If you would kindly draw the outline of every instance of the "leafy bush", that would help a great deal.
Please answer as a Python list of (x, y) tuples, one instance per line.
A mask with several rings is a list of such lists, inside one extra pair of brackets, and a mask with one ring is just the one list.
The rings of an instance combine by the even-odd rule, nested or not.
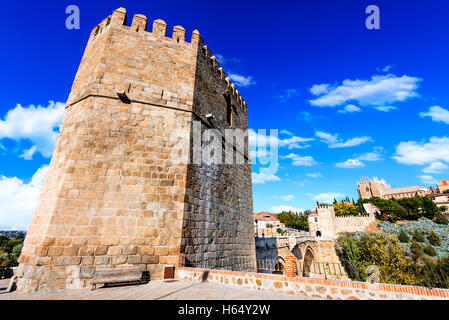
[(441, 213), (439, 213), (435, 215), (434, 221), (439, 224), (446, 225), (448, 225), (449, 223), (448, 219)]
[(0, 248), (0, 266), (7, 266), (11, 267), (19, 265), (17, 261), (20, 255), (22, 248), (24, 239), (23, 237), (13, 238), (9, 238), (2, 236), (0, 240), (1, 247)]
[(336, 216), (351, 215), (358, 215), (359, 213), (358, 209), (357, 208), (354, 204), (346, 202), (338, 202), (340, 203), (336, 203), (333, 205), (335, 214)]
[(424, 196), (426, 197), (421, 197), (422, 206), (423, 212), (423, 216), (430, 219), (433, 219), (435, 215), (440, 214), (441, 214), (440, 209), (433, 201), (430, 197)]
[[(400, 243), (396, 236), (390, 235), (383, 233), (356, 233), (353, 235), (346, 235), (339, 238), (336, 244), (336, 249), (342, 263), (348, 275), (352, 280), (361, 281), (366, 281), (367, 277), (366, 268), (371, 265), (375, 265), (379, 268), (380, 282), (385, 283), (415, 285), (430, 287), (445, 288), (449, 288), (449, 254), (441, 258), (432, 255), (436, 253), (436, 249), (430, 245), (426, 245), (424, 249), (417, 241), (413, 240), (411, 246), (412, 255), (408, 254), (408, 246)], [(419, 221), (421, 222), (433, 224), (431, 221)], [(447, 227), (437, 227), (438, 229)]]
[(301, 214), (297, 214), (290, 212), (281, 212), (277, 217), (281, 223), (285, 224), (286, 227), (292, 228), (300, 230), (307, 230), (309, 229), (308, 224), (308, 216), (310, 212), (305, 212)]
[(368, 266), (373, 265), (379, 267), (379, 272), (380, 282), (397, 284), (412, 285), (416, 283), (415, 275), (410, 271), (412, 267), (412, 261), (407, 257), (405, 249), (399, 242), (397, 236), (392, 236), (382, 233), (362, 233), (360, 237), (347, 235), (340, 237), (337, 243), (337, 252), (344, 267), (349, 277), (354, 280), (359, 281), (366, 281), (368, 275), (366, 270)]
[(436, 246), (440, 246), (441, 242), (441, 238), (433, 231), (428, 235), (428, 240), (431, 245)]
[(379, 197), (373, 197), (369, 199), (359, 199), (357, 204), (359, 208), (364, 203), (370, 203), (376, 206), (380, 211), (382, 216), (387, 216), (389, 221), (395, 222), (401, 219), (410, 220), (417, 220), (422, 217), (425, 217), (431, 219), (435, 217), (441, 210), (433, 201), (431, 197), (425, 196), (423, 197), (416, 195), (414, 197), (397, 199), (383, 199)]
[(422, 248), (421, 244), (414, 240), (412, 242), (411, 249), (410, 247), (411, 252), (415, 257), (416, 258), (421, 257), (424, 253), (423, 246)]
[(409, 241), (409, 237), (406, 231), (405, 230), (401, 230), (399, 234), (398, 235), (398, 240), (402, 243), (408, 243)]
[(418, 242), (425, 242), (425, 239), (421, 232), (415, 229), (414, 232), (413, 238)]
[(431, 244), (427, 244), (424, 248), (423, 250), (425, 254), (429, 255), (429, 256), (433, 257), (437, 255), (437, 253), (435, 249)]
[(449, 288), (449, 256), (436, 260), (426, 260), (424, 267), (418, 267), (416, 266), (414, 271), (417, 276), (420, 280), (418, 281), (418, 285), (422, 286), (438, 288)]

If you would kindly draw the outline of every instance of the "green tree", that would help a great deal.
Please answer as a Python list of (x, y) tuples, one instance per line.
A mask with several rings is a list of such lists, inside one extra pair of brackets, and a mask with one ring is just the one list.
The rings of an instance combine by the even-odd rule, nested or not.
[(410, 249), (415, 258), (415, 259), (421, 257), (424, 253), (423, 246), (422, 248), (421, 244), (414, 240), (413, 239), (412, 244)]
[(356, 206), (354, 204), (347, 202), (341, 202), (333, 205), (335, 214), (336, 216), (351, 215), (358, 215), (359, 213)]
[(409, 237), (406, 231), (405, 230), (401, 230), (399, 234), (398, 235), (398, 240), (402, 243), (408, 243), (409, 241)]
[(416, 242), (421, 242), (421, 243), (425, 241), (425, 239), (423, 235), (419, 230), (415, 229), (414, 232), (413, 236), (414, 240), (418, 241)]
[(428, 236), (428, 240), (431, 245), (436, 246), (440, 246), (441, 242), (441, 239), (438, 234), (432, 231)]
[(440, 212), (441, 213), (437, 213), (434, 218), (434, 222), (438, 224), (447, 225), (449, 224), (449, 222), (447, 218)]
[(427, 218), (429, 219), (433, 219), (436, 214), (440, 213), (440, 209), (439, 208), (433, 201), (430, 197), (429, 197), (426, 196), (421, 198), (422, 202), (423, 215)]
[(423, 250), (425, 254), (429, 255), (429, 256), (433, 257), (437, 255), (437, 251), (436, 250), (431, 244), (427, 244), (424, 248)]
[(309, 212), (299, 213), (301, 214), (296, 214), (289, 212), (283, 212), (277, 216), (277, 217), (281, 223), (283, 223), (286, 227), (293, 228), (299, 230), (308, 230), (308, 215), (310, 214), (310, 210)]

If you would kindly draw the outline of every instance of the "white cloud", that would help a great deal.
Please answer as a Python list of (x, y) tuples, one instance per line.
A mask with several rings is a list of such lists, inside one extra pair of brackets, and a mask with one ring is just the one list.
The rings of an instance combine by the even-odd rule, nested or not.
[(318, 163), (314, 160), (312, 156), (301, 156), (293, 153), (289, 153), (291, 154), (285, 156), (281, 156), (281, 158), (286, 159), (291, 159), (294, 166), (312, 166)]
[(278, 181), (282, 180), (279, 177), (274, 174), (270, 173), (258, 172), (260, 173), (252, 173), (252, 180), (253, 184), (264, 184), (267, 182), (271, 182)]
[(295, 89), (288, 89), (281, 95), (279, 95), (279, 98), (281, 102), (285, 102), (289, 100), (294, 97), (298, 96), (299, 94), (297, 90)]
[(357, 159), (349, 159), (344, 162), (337, 163), (335, 166), (337, 167), (344, 168), (358, 168), (363, 167), (365, 166), (363, 162)]
[(313, 85), (309, 91), (314, 95), (320, 95), (328, 92), (329, 90), (329, 84), (322, 84), (318, 85)]
[(344, 197), (344, 195), (340, 193), (330, 192), (326, 192), (328, 193), (322, 193), (315, 195), (312, 196), (312, 199), (318, 201), (318, 202), (331, 203), (332, 203), (335, 197), (335, 199), (339, 198)]
[(248, 87), (255, 84), (257, 83), (254, 81), (252, 76), (245, 76), (237, 74), (231, 73), (230, 72), (229, 77), (235, 84), (236, 85), (242, 87)]
[(425, 173), (429, 173), (427, 174), (433, 173), (437, 174), (449, 168), (449, 166), (439, 161), (434, 162), (430, 163), (430, 165), (422, 170)]
[[(295, 136), (291, 136), (285, 139), (281, 139), (267, 131), (265, 133), (267, 134), (259, 133), (252, 129), (248, 129), (248, 133), (250, 149), (254, 151), (258, 150), (259, 151), (263, 149), (269, 149), (270, 145), (282, 147), (286, 147), (289, 149), (301, 149), (306, 148), (311, 146), (304, 142), (314, 141), (314, 138), (306, 138)], [(282, 130), (281, 133), (286, 133), (286, 130)]]
[(422, 183), (427, 184), (436, 184), (436, 180), (433, 176), (429, 175), (418, 175), (420, 176), (416, 176), (421, 179)]
[(293, 135), (293, 133), (285, 129), (284, 129), (279, 132), (282, 134), (289, 135)]
[(394, 66), (395, 65), (388, 65), (382, 68), (378, 68), (376, 69), (380, 71), (386, 72), (390, 71)]
[(322, 142), (328, 144), (329, 148), (341, 148), (357, 146), (363, 144), (367, 142), (372, 141), (372, 138), (367, 136), (359, 137), (352, 138), (345, 141), (338, 138), (338, 134), (332, 134), (324, 132), (316, 132), (316, 136), (320, 138)]
[(430, 107), (429, 111), (425, 114), (424, 112), (420, 113), (420, 117), (424, 118), (425, 117), (431, 117), (434, 122), (442, 122), (446, 124), (449, 124), (449, 111), (439, 106), (432, 106), (434, 107)]
[(419, 78), (407, 76), (398, 77), (392, 74), (386, 75), (373, 75), (370, 80), (353, 80), (347, 79), (343, 81), (341, 85), (335, 85), (325, 84), (315, 85), (309, 90), (312, 94), (320, 97), (309, 101), (311, 105), (322, 107), (333, 107), (345, 104), (351, 101), (355, 101), (362, 106), (385, 106), (395, 102), (401, 102), (419, 95), (416, 90), (421, 79)]
[(363, 161), (378, 161), (382, 160), (381, 154), (377, 152), (368, 152), (358, 157), (357, 159)]
[(398, 163), (407, 164), (414, 164), (419, 165), (430, 164), (439, 161), (445, 163), (449, 163), (449, 137), (431, 137), (428, 142), (423, 141), (419, 142), (414, 141), (402, 142), (396, 147), (396, 153), (393, 157)]
[(23, 139), (31, 141), (33, 145), (30, 149), (23, 151), (21, 157), (25, 159), (30, 160), (35, 152), (41, 153), (44, 157), (48, 158), (52, 155), (56, 139), (58, 133), (54, 130), (58, 128), (62, 120), (64, 112), (64, 104), (60, 102), (56, 102), (50, 101), (48, 107), (30, 105), (26, 109), (19, 104), (13, 109), (8, 111), (4, 120), (0, 120), (0, 139), (9, 138), (18, 141)]
[(241, 59), (235, 58), (225, 58), (223, 55), (219, 54), (215, 54), (215, 56), (219, 64), (225, 65), (229, 63), (240, 63), (241, 61)]
[(394, 106), (378, 106), (380, 107), (375, 107), (375, 109), (382, 112), (387, 112), (385, 113), (395, 110), (399, 109), (398, 108)]
[(271, 211), (275, 213), (288, 212), (290, 211), (295, 213), (302, 212), (305, 210), (301, 208), (296, 208), (291, 206), (285, 205), (280, 205), (278, 206), (273, 206), (271, 209)]
[(347, 105), (344, 109), (337, 111), (340, 113), (349, 113), (360, 112), (361, 110), (362, 109), (352, 104), (349, 104), (351, 105)]
[(285, 201), (290, 201), (294, 199), (295, 197), (295, 196), (291, 194), (287, 194), (289, 195), (281, 196), (281, 200), (282, 199)]
[(381, 153), (382, 151), (383, 153), (383, 148), (381, 147), (375, 147), (373, 152), (371, 152), (365, 153), (355, 158), (346, 160), (345, 162), (341, 162), (336, 164), (336, 167), (345, 168), (357, 168), (364, 167), (365, 165), (363, 161), (370, 161), (370, 162), (383, 160)]
[(25, 159), (26, 160), (32, 160), (33, 155), (34, 155), (37, 150), (37, 148), (34, 144), (31, 148), (24, 150), (22, 154), (18, 157)]
[(16, 177), (9, 178), (4, 176), (0, 176), (0, 225), (4, 227), (8, 226), (12, 229), (23, 230), (27, 229), (35, 210), (40, 193), (43, 179), (48, 169), (48, 166), (44, 166), (36, 171), (29, 183), (25, 183), (20, 179)]
[(286, 147), (289, 149), (301, 149), (310, 147), (310, 145), (306, 144), (303, 143), (306, 142), (315, 140), (312, 138), (304, 138), (296, 136), (292, 136), (291, 138), (285, 139), (279, 139), (279, 145), (282, 147)]
[(322, 174), (320, 173), (307, 173), (306, 176), (312, 178), (321, 178), (322, 176)]

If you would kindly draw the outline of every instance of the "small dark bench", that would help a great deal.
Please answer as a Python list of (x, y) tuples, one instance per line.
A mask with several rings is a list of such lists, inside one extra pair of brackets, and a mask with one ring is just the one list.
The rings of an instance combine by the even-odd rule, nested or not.
[(92, 283), (92, 290), (94, 290), (97, 284), (104, 284), (104, 286), (109, 284), (113, 284), (136, 283), (137, 286), (142, 280), (142, 271), (140, 267), (128, 267), (130, 268), (106, 269), (97, 269), (95, 272)]
[(13, 271), (10, 267), (4, 266), (0, 266), (0, 279), (8, 279), (12, 277), (13, 275)]

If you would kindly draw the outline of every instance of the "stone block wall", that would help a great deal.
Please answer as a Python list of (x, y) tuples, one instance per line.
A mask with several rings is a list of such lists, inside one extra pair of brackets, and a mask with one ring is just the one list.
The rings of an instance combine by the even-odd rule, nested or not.
[[(255, 253), (254, 234), (247, 229), (254, 225), (252, 197), (251, 170), (249, 160), (248, 144), (239, 145), (239, 140), (229, 141), (225, 144), (226, 130), (234, 132), (247, 132), (248, 126), (247, 122), (246, 105), (235, 88), (225, 76), (224, 71), (218, 67), (218, 62), (211, 54), (210, 50), (205, 45), (198, 54), (195, 83), (193, 110), (195, 115), (194, 120), (201, 124), (202, 139), (201, 148), (202, 155), (210, 151), (207, 146), (208, 137), (204, 135), (205, 130), (215, 130), (216, 136), (212, 139), (218, 139), (220, 147), (224, 147), (221, 156), (221, 164), (199, 165), (192, 163), (188, 165), (186, 195), (187, 208), (184, 224), (182, 252), (183, 264), (190, 266), (236, 270), (250, 270), (255, 271)], [(233, 164), (226, 164), (225, 150), (230, 150), (234, 155)], [(242, 157), (244, 164), (237, 163), (237, 156)], [(230, 107), (230, 115), (226, 109)], [(207, 118), (208, 114), (213, 116)], [(230, 122), (228, 116), (232, 118)]]
[[(28, 230), (17, 271), (18, 289), (25, 292), (60, 287), (74, 288), (87, 285), (97, 268), (114, 268), (138, 265), (150, 273), (152, 280), (161, 278), (163, 265), (176, 265), (185, 261), (185, 256), (196, 265), (201, 264), (229, 269), (234, 268), (233, 257), (243, 261), (238, 270), (252, 270), (255, 258), (252, 212), (251, 175), (249, 165), (215, 167), (202, 164), (195, 166), (188, 163), (192, 148), (192, 133), (195, 119), (203, 119), (199, 113), (212, 112), (216, 115), (216, 127), (223, 128), (223, 106), (219, 101), (193, 98), (198, 96), (209, 97), (216, 95), (217, 84), (221, 84), (220, 90), (229, 90), (240, 118), (235, 125), (247, 129), (246, 105), (230, 83), (221, 77), (221, 72), (199, 70), (199, 59), (205, 65), (216, 61), (205, 55), (202, 40), (198, 32), (194, 30), (189, 43), (185, 38), (185, 29), (175, 26), (171, 37), (166, 36), (167, 25), (161, 20), (154, 21), (152, 32), (146, 32), (147, 18), (142, 15), (134, 15), (130, 26), (126, 26), (126, 10), (120, 7), (93, 29), (73, 84), (49, 169), (44, 181), (37, 208)], [(199, 76), (208, 78), (203, 86), (199, 86)]]
[[(449, 289), (442, 289), (374, 283), (364, 283), (360, 282), (293, 277), (278, 275), (255, 273), (236, 272), (216, 270), (209, 270), (180, 267), (175, 270), (175, 277), (178, 279), (183, 279), (196, 282), (206, 281), (212, 283), (217, 283), (231, 286), (264, 291), (277, 292), (314, 298), (320, 299), (339, 300), (449, 300)], [(290, 271), (294, 274), (294, 266)]]
[(335, 216), (335, 232), (338, 234), (345, 233), (349, 233), (361, 231), (365, 231), (378, 232), (377, 224), (375, 218), (373, 213), (372, 215), (356, 216)]
[(337, 216), (335, 215), (333, 206), (319, 206), (308, 216), (309, 230), (310, 234), (325, 239), (336, 239), (340, 234), (347, 233), (369, 231), (374, 232), (378, 231), (375, 217), (373, 213), (368, 215), (354, 216)]

